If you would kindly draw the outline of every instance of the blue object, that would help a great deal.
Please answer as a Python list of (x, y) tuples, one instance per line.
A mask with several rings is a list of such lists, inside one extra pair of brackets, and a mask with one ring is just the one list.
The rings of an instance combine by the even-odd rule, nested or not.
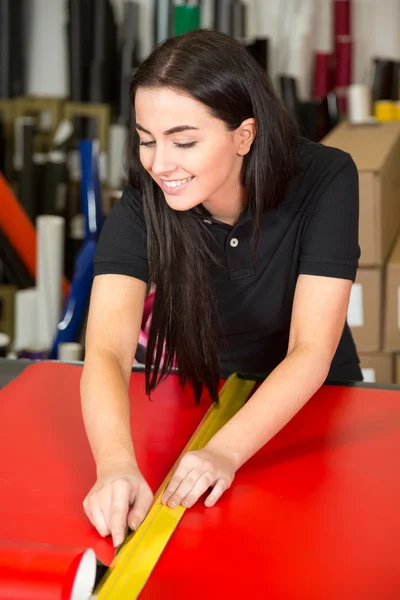
[(101, 202), (101, 189), (98, 174), (98, 160), (97, 143), (89, 140), (79, 142), (79, 147), (81, 159), (82, 178), (81, 185), (81, 205), (85, 220), (85, 242), (78, 254), (76, 260), (74, 273), (69, 294), (65, 304), (61, 320), (58, 325), (55, 339), (49, 355), (49, 359), (56, 359), (59, 343), (74, 342), (78, 341), (87, 311), (93, 281), (94, 263), (97, 242), (104, 220)]

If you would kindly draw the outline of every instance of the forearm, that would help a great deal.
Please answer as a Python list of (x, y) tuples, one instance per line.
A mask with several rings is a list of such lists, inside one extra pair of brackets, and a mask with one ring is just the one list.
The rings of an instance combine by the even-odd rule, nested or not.
[(330, 356), (324, 356), (313, 347), (300, 344), (278, 366), (264, 382), (240, 411), (215, 435), (207, 446), (211, 450), (216, 450), (233, 457), (237, 469), (242, 465), (262, 447), (279, 431), (284, 427), (315, 393), (325, 381), (329, 370)]
[(130, 409), (128, 393), (128, 375), (124, 373), (117, 359), (110, 351), (96, 351), (87, 356), (81, 383), (81, 400), (83, 417), (87, 434), (97, 466), (113, 460), (124, 461), (131, 464), (136, 462), (130, 427)]

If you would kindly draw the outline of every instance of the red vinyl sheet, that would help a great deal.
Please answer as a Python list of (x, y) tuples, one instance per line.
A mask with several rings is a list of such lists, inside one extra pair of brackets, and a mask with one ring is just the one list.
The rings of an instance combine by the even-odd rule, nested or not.
[(187, 598), (191, 600), (255, 598), (273, 600), (399, 600), (400, 593), (400, 392), (364, 388), (327, 386), (321, 389), (282, 431), (241, 468), (231, 486), (214, 508), (207, 508), (200, 502), (186, 512), (140, 596), (140, 600)]
[[(82, 371), (81, 367), (57, 363), (44, 362), (32, 365), (0, 392), (0, 541), (16, 544), (16, 552), (25, 546), (26, 552), (32, 545), (46, 544), (45, 556), (60, 556), (60, 548), (68, 548), (69, 559), (89, 548), (93, 549), (98, 559), (106, 565), (110, 564), (114, 556), (111, 538), (102, 539), (84, 515), (82, 501), (95, 482), (95, 466), (85, 432), (81, 414), (79, 384)], [(162, 482), (209, 407), (209, 402), (204, 399), (197, 407), (190, 389), (181, 390), (177, 376), (172, 375), (156, 389), (150, 401), (145, 394), (143, 373), (133, 373), (130, 382), (132, 432), (139, 466), (154, 492)], [(28, 578), (32, 573), (26, 573), (21, 579)], [(15, 589), (14, 600), (19, 598)], [(0, 562), (0, 587), (2, 579)]]

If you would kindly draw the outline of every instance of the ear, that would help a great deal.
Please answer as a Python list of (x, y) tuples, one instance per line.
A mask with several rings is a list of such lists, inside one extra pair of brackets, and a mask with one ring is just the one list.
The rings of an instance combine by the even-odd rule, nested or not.
[(256, 135), (256, 122), (254, 118), (249, 118), (242, 122), (237, 131), (239, 138), (239, 144), (237, 152), (238, 156), (244, 156), (249, 152)]

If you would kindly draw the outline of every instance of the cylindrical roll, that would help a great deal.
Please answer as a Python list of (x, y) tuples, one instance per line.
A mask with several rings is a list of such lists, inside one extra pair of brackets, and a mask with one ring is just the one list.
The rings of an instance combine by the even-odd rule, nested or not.
[(314, 85), (314, 98), (321, 98), (326, 97), (332, 88), (332, 79), (331, 75), (332, 55), (327, 53), (318, 52), (315, 56)]
[(351, 11), (350, 0), (334, 0), (334, 33), (335, 37), (340, 36), (349, 36), (351, 33)]
[(174, 35), (178, 36), (199, 28), (200, 26), (200, 5), (174, 5)]
[(243, 39), (246, 35), (246, 6), (242, 0), (234, 0), (232, 4), (231, 27), (232, 36), (238, 39)]
[(115, 189), (119, 189), (122, 184), (124, 175), (123, 158), (127, 142), (128, 133), (127, 126), (120, 124), (115, 124), (110, 126), (109, 130), (108, 175), (108, 182), (110, 186)]
[(392, 121), (396, 120), (397, 115), (396, 112), (396, 103), (392, 101), (388, 100), (380, 100), (374, 103), (374, 114), (375, 118), (379, 121), (385, 122)]
[(37, 347), (37, 288), (30, 288), (17, 291), (15, 297), (15, 334), (13, 347), (15, 352), (30, 348)]
[(201, 21), (201, 28), (214, 28), (215, 0), (203, 0), (201, 4), (201, 13), (200, 17)]
[(372, 101), (371, 94), (371, 90), (369, 86), (364, 84), (354, 84), (348, 87), (348, 102), (347, 106), (348, 110), (348, 118), (349, 122), (356, 124), (368, 122), (371, 118)]
[(96, 576), (96, 557), (94, 551), (90, 549), (85, 551), (78, 548), (52, 547), (46, 544), (39, 544), (5, 541), (0, 541), (0, 569), (1, 575), (0, 600), (9, 600), (14, 597), (20, 600), (42, 600), (47, 599), (72, 600), (88, 600), (93, 590)]
[(157, 45), (169, 37), (169, 18), (170, 0), (158, 0), (156, 7), (156, 43)]
[(5, 358), (7, 356), (10, 343), (10, 336), (5, 333), (1, 332), (0, 333), (0, 356), (1, 358)]
[(82, 360), (82, 347), (80, 343), (74, 342), (67, 342), (58, 344), (57, 354), (58, 360), (65, 362), (69, 362), (80, 361)]
[(215, 28), (219, 31), (223, 33), (230, 34), (232, 33), (231, 28), (231, 24), (232, 20), (231, 18), (232, 4), (232, 0), (216, 0), (215, 7)]
[(38, 342), (40, 346), (49, 350), (55, 337), (61, 311), (62, 295), (61, 282), (63, 274), (64, 258), (64, 240), (65, 222), (64, 218), (56, 216), (39, 216), (36, 222), (38, 236), (37, 253), (38, 276), (37, 283), (38, 296), (37, 300), (38, 330)]
[(316, 12), (315, 21), (315, 37), (314, 46), (317, 54), (321, 53), (324, 55), (333, 53), (333, 22), (332, 0), (318, 0), (315, 8)]

